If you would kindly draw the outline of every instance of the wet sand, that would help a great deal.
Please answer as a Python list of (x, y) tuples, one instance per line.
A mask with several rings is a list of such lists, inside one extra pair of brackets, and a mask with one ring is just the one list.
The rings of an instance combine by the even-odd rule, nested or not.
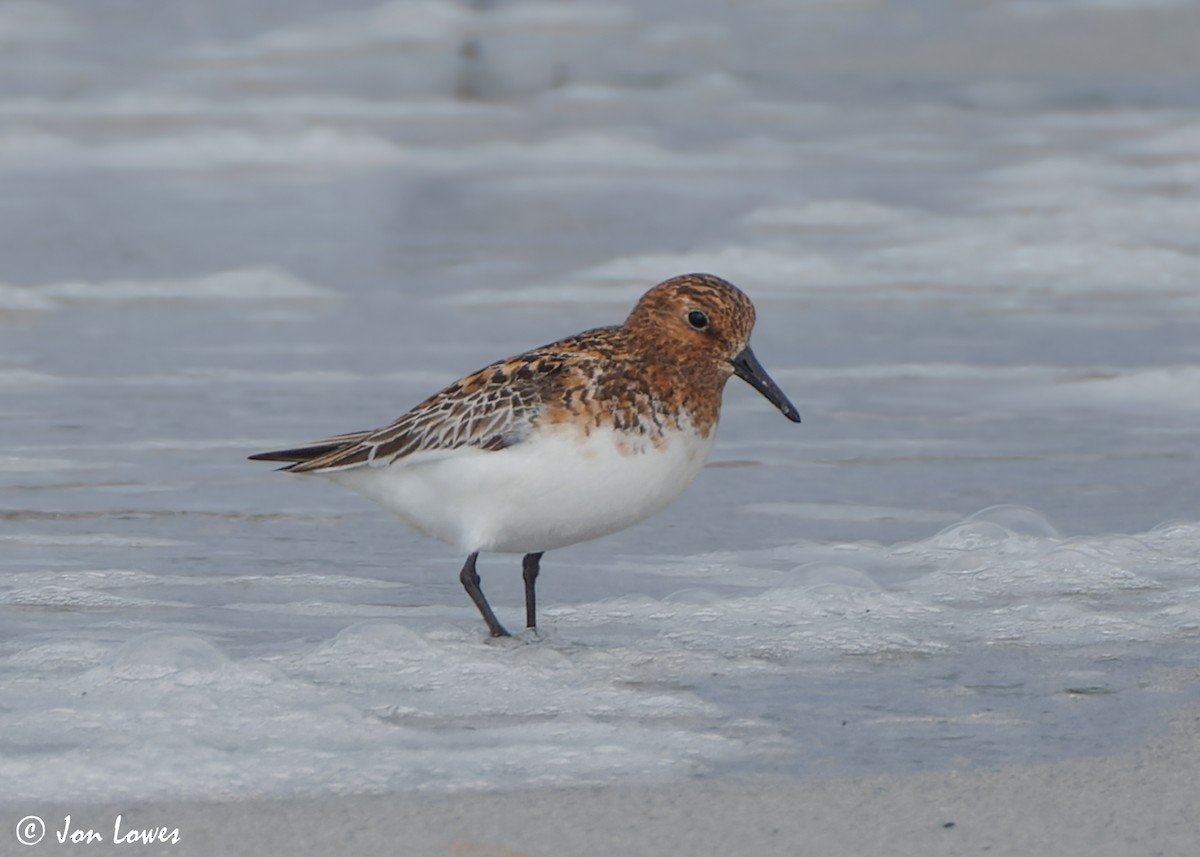
[[(1166, 734), (1138, 749), (1113, 756), (989, 770), (944, 770), (911, 775), (797, 781), (777, 778), (729, 779), (563, 789), (533, 789), (436, 796), (411, 793), (296, 800), (252, 800), (232, 803), (9, 807), (3, 812), (8, 837), (22, 814), (37, 813), (50, 824), (45, 841), (21, 853), (48, 854), (292, 855), (383, 854), (425, 857), (598, 857), (602, 855), (883, 855), (1054, 855), (1058, 857), (1128, 857), (1132, 855), (1195, 855), (1200, 848), (1200, 806), (1195, 785), (1200, 766), (1200, 710), (1191, 710)], [(113, 822), (120, 812), (123, 831), (164, 826), (180, 831), (178, 844), (143, 846), (112, 843)], [(56, 835), (69, 812), (74, 830), (94, 829), (106, 838), (103, 843), (58, 845)]]

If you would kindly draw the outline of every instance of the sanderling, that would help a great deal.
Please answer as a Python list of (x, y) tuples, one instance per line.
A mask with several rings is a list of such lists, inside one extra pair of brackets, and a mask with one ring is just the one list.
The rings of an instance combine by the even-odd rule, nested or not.
[(475, 564), (480, 551), (523, 553), (527, 628), (536, 628), (535, 583), (544, 551), (617, 532), (662, 510), (694, 480), (713, 446), (724, 385), (732, 374), (744, 379), (794, 422), (801, 421), (797, 410), (760, 365), (749, 345), (756, 310), (747, 296), (732, 284), (712, 275), (692, 274), (669, 279), (647, 291), (622, 325), (592, 329), (490, 365), (454, 383), (383, 428), (342, 434), (292, 449), (256, 454), (251, 459), (290, 462), (283, 471), (322, 474), (372, 499), (421, 532), (452, 544), (468, 554), (459, 579), (495, 637), (508, 636), (483, 594)]

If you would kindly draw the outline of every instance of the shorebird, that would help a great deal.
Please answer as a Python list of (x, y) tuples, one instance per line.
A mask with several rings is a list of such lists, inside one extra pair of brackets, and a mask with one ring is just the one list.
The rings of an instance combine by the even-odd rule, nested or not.
[(658, 283), (641, 298), (623, 324), (589, 330), (497, 362), (455, 382), (383, 428), (346, 433), (294, 448), (252, 455), (250, 459), (288, 462), (286, 472), (323, 475), (377, 502), (417, 530), (468, 553), (459, 579), (495, 638), (508, 635), (483, 594), (476, 566), (480, 551), (522, 553), (527, 628), (536, 629), (535, 585), (544, 551), (607, 535), (649, 518), (672, 502), (696, 477), (713, 446), (724, 385), (733, 374), (750, 384), (792, 421), (801, 421), (796, 409), (759, 363), (749, 345), (756, 312), (748, 296), (727, 281), (708, 274), (687, 274)]

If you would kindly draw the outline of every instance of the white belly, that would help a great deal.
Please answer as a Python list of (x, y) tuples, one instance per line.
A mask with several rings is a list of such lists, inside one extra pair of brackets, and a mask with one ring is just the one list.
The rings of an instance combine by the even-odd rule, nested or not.
[(328, 474), (332, 479), (374, 500), (418, 530), (470, 552), (479, 550), (524, 553), (548, 550), (609, 534), (641, 521), (663, 509), (691, 483), (703, 465), (713, 445), (715, 429), (705, 438), (690, 430), (668, 433), (659, 447), (648, 443), (635, 453), (614, 431), (599, 429), (586, 436), (565, 425), (540, 434), (536, 439), (499, 451), (465, 449), (418, 454), (387, 467), (362, 467)]

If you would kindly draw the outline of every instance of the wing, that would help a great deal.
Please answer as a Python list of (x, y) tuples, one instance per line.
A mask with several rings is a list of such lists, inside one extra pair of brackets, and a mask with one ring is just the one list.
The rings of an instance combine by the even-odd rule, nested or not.
[[(309, 461), (327, 454), (348, 448), (371, 435), (373, 431), (360, 431), (335, 436), (290, 449), (273, 451), (255, 454), (247, 457), (252, 460), (301, 463)], [(292, 465), (279, 469), (288, 470), (292, 469)]]
[(389, 425), (376, 430), (339, 435), (296, 448), (256, 454), (251, 459), (292, 462), (282, 469), (293, 472), (326, 472), (364, 466), (384, 466), (418, 453), (470, 447), (488, 451), (499, 451), (521, 442), (530, 433), (560, 380), (568, 373), (569, 360), (583, 356), (556, 350), (552, 345), (493, 364), (459, 381), (421, 403)]

